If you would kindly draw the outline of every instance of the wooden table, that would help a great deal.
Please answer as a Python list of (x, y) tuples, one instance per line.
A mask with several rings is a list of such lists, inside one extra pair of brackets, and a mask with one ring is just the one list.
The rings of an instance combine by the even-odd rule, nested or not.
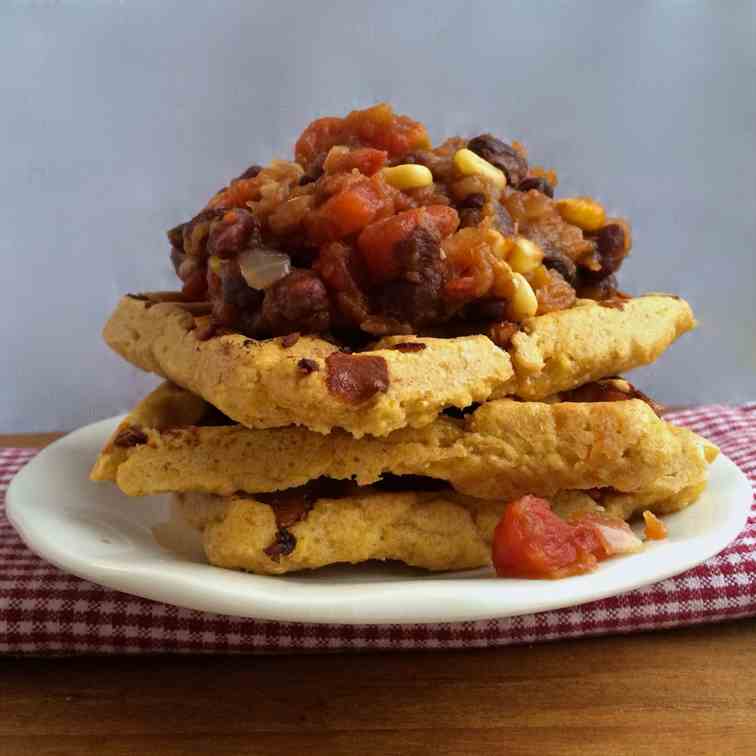
[[(719, 625), (647, 634), (504, 648), (486, 651), (254, 657), (139, 657), (0, 660), (0, 755), (215, 754), (253, 753), (262, 756), (413, 756), (423, 754), (591, 755), (756, 754), (756, 619)], [(0, 436), (0, 445), (41, 446), (55, 436)]]

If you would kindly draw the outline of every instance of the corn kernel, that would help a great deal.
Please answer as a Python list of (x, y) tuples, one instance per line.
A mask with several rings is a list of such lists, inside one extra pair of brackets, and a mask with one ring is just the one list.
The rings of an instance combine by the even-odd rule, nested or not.
[(528, 274), (528, 279), (531, 285), (535, 289), (539, 289), (549, 284), (551, 280), (551, 276), (549, 270), (543, 265), (539, 265), (535, 270)]
[(544, 254), (540, 246), (530, 240), (523, 237), (517, 237), (514, 241), (513, 248), (509, 258), (509, 264), (516, 273), (528, 274), (534, 271), (541, 265)]
[(491, 250), (500, 260), (505, 261), (508, 257), (512, 248), (512, 239), (509, 237), (504, 237), (498, 230), (489, 227), (484, 233), (485, 239)]
[(208, 266), (213, 273), (217, 275), (220, 275), (222, 264), (221, 259), (217, 256), (214, 255), (209, 257), (208, 262)]
[(512, 281), (514, 285), (514, 293), (511, 300), (511, 309), (512, 319), (516, 321), (520, 321), (535, 315), (538, 308), (538, 300), (531, 286), (521, 273), (513, 273), (512, 277)]
[(430, 186), (433, 182), (433, 177), (431, 172), (426, 166), (414, 164), (402, 164), (396, 166), (383, 169), (382, 174), (386, 182), (393, 187), (402, 190), (425, 187)]
[(506, 185), (506, 177), (504, 173), (489, 162), (467, 148), (464, 148), (457, 151), (454, 156), (453, 161), (456, 168), (464, 175), (479, 175), (492, 181), (498, 187), (503, 189)]
[(558, 212), (565, 221), (579, 227), (585, 231), (596, 231), (604, 225), (606, 220), (606, 213), (602, 205), (589, 197), (577, 197), (559, 200), (556, 204)]

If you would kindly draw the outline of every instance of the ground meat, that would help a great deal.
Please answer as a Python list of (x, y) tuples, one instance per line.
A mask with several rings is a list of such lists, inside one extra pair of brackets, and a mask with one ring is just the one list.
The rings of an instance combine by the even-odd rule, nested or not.
[(537, 314), (541, 315), (569, 308), (575, 303), (576, 295), (574, 288), (568, 283), (565, 280), (557, 270), (549, 270), (549, 279), (542, 285), (537, 288), (536, 292), (538, 303), (538, 309)]
[(564, 221), (556, 208), (556, 203), (541, 192), (531, 190), (526, 192), (509, 192), (504, 196), (503, 201), (512, 218), (517, 224), (518, 232), (540, 246), (547, 257), (569, 257), (576, 265), (588, 258), (596, 249), (593, 241), (585, 238), (581, 229)]
[(498, 139), (490, 134), (483, 134), (471, 140), (467, 145), (469, 149), (497, 167), (504, 172), (510, 185), (517, 185), (527, 176), (528, 170), (527, 160), (511, 146)]
[(262, 318), (271, 335), (284, 335), (297, 331), (317, 333), (328, 329), (330, 325), (330, 304), (326, 287), (315, 271), (295, 270), (266, 290), (262, 306)]
[(394, 250), (402, 272), (401, 280), (388, 283), (373, 298), (377, 308), (385, 317), (394, 319), (401, 323), (407, 323), (416, 328), (427, 326), (445, 319), (445, 307), (441, 296), (441, 292), (445, 283), (445, 267), (442, 259), (440, 242), (437, 236), (422, 227), (418, 226), (414, 229), (409, 237), (397, 243)]
[(444, 289), (444, 295), (450, 306), (458, 309), (471, 302), (483, 299), (509, 297), (512, 293), (512, 272), (505, 260), (507, 244), (503, 237), (494, 230), (483, 226), (463, 229), (443, 242), (443, 249), (450, 278)]
[(415, 150), (409, 155), (401, 159), (402, 163), (411, 162), (423, 165), (431, 169), (435, 183), (450, 183), (455, 176), (455, 170), (453, 164), (453, 158), (455, 153), (466, 146), (465, 140), (458, 137), (451, 137), (433, 150)]
[(354, 248), (339, 242), (335, 242), (321, 248), (320, 253), (314, 267), (322, 278), (332, 295), (334, 301), (336, 326), (357, 328), (369, 315), (369, 306), (366, 291), (368, 278), (363, 259)]
[(301, 239), (305, 240), (304, 224), (314, 204), (314, 196), (304, 194), (288, 198), (286, 202), (280, 204), (268, 217), (268, 225), (271, 231), (280, 237), (287, 237), (298, 234)]
[(491, 211), (492, 223), (493, 227), (505, 236), (510, 236), (514, 234), (515, 230), (515, 225), (509, 212), (505, 206), (498, 202), (490, 204)]

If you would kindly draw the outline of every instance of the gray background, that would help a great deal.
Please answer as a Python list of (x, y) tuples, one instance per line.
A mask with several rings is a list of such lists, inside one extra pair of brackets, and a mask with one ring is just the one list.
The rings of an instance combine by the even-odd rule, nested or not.
[(756, 13), (754, 3), (606, 2), (336, 2), (160, 3), (1, 3), (0, 8), (0, 344), (0, 432), (67, 429), (125, 409), (155, 381), (123, 364), (100, 343), (99, 330), (121, 292), (174, 287), (164, 230), (196, 213), (213, 191), (252, 162), (288, 155), (298, 131), (316, 115), (337, 114), (383, 99), (428, 123), (433, 137), (486, 130), (525, 142), (534, 161), (558, 169), (561, 194), (590, 193), (632, 220), (636, 246), (620, 280), (627, 291), (670, 290), (690, 298), (703, 325), (682, 340), (658, 364), (638, 374), (637, 382), (667, 403), (738, 401), (756, 397), (755, 315), (756, 167)]

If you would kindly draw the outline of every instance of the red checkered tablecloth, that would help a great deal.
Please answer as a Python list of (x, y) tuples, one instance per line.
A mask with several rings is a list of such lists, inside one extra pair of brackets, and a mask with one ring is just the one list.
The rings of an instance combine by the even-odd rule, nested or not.
[[(33, 554), (22, 543), (4, 515), (4, 493), (12, 476), (36, 453), (34, 449), (0, 448), (0, 653), (17, 654), (207, 653), (401, 649), (441, 649), (490, 646), (673, 627), (756, 615), (756, 509), (743, 532), (728, 548), (702, 565), (679, 576), (619, 596), (562, 610), (489, 621), (424, 625), (330, 625), (260, 621), (222, 616), (174, 607), (107, 589), (64, 573)], [(756, 483), (756, 402), (736, 407), (713, 405), (671, 414), (668, 419), (691, 428), (715, 442)]]

